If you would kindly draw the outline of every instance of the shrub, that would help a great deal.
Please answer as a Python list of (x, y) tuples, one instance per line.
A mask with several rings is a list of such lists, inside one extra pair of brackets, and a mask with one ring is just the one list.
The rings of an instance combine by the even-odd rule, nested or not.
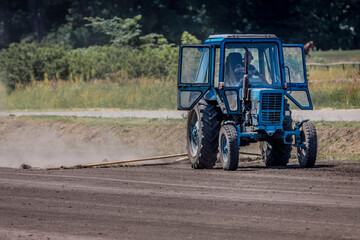
[(2, 51), (0, 57), (0, 68), (5, 74), (4, 81), (7, 87), (13, 90), (17, 85), (24, 86), (33, 81), (42, 81), (46, 78), (56, 80), (72, 80), (81, 78), (84, 82), (95, 79), (111, 79), (120, 82), (121, 78), (133, 78), (146, 77), (167, 80), (176, 78), (178, 49), (172, 44), (161, 44), (154, 48), (154, 44), (149, 44), (145, 45), (140, 48), (129, 47), (99, 46), (72, 50), (67, 47), (58, 45), (49, 46), (33, 43), (18, 43), (16, 44), (11, 44), (9, 48)]
[(18, 85), (25, 85), (35, 80), (38, 81), (44, 80), (45, 72), (49, 78), (66, 78), (68, 75), (68, 62), (66, 59), (66, 53), (69, 49), (64, 46), (59, 45), (49, 46), (40, 45), (35, 43), (13, 43), (6, 49), (2, 50), (0, 57), (0, 67), (3, 72), (5, 72), (5, 76), (2, 80), (8, 88), (13, 89)]

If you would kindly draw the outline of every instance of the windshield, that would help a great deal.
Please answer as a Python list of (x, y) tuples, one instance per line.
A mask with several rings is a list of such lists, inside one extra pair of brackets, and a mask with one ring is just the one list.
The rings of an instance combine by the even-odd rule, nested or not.
[(238, 87), (236, 86), (242, 87), (242, 83), (245, 72), (245, 52), (244, 45), (249, 49), (249, 59), (248, 72), (250, 87), (281, 87), (281, 83), (279, 63), (279, 53), (277, 43), (254, 43), (250, 44), (238, 43), (229, 43), (225, 45), (225, 53), (224, 82), (225, 86)]

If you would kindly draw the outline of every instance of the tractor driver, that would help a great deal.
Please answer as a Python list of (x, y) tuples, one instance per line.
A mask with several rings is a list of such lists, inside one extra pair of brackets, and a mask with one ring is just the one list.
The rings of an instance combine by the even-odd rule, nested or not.
[[(263, 82), (264, 80), (264, 83), (268, 83), (267, 82), (263, 74), (262, 74), (252, 65), (251, 64), (252, 59), (253, 61), (253, 56), (251, 52), (252, 51), (248, 51), (248, 65), (249, 63), (248, 70), (248, 75), (250, 79), (253, 76), (259, 77)], [(245, 56), (244, 58), (244, 63), (245, 61)]]

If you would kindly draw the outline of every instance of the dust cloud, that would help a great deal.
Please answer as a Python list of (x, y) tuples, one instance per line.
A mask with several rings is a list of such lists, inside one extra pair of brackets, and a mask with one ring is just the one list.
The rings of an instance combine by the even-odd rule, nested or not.
[(30, 167), (46, 168), (63, 166), (68, 167), (93, 163), (99, 163), (107, 161), (120, 161), (148, 156), (152, 152), (148, 150), (143, 152), (138, 150), (144, 148), (131, 148), (123, 144), (117, 136), (109, 131), (95, 130), (92, 132), (77, 132), (75, 128), (66, 130), (67, 132), (52, 129), (42, 128), (29, 128), (29, 126), (21, 126), (19, 127), (11, 128), (11, 131), (0, 133), (0, 167), (6, 167), (17, 168), (24, 164), (32, 166)]

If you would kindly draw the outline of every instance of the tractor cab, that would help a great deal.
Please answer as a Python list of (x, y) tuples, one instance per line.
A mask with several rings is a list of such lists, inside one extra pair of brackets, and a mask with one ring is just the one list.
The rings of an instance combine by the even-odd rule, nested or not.
[(180, 47), (180, 56), (178, 82), (178, 110), (189, 110), (207, 93), (206, 98), (211, 99), (216, 99), (223, 106), (222, 111), (227, 114), (239, 114), (241, 110), (241, 94), (243, 90), (243, 78), (245, 74), (245, 57), (246, 53), (245, 46), (248, 50), (249, 58), (248, 74), (249, 78), (249, 88), (263, 88), (282, 89), (282, 92), (301, 109), (312, 109), (312, 105), (307, 85), (304, 50), (302, 45), (286, 45), (281, 42), (279, 38), (274, 35), (268, 34), (225, 34), (221, 35), (212, 35), (205, 41), (203, 45), (184, 45)]

